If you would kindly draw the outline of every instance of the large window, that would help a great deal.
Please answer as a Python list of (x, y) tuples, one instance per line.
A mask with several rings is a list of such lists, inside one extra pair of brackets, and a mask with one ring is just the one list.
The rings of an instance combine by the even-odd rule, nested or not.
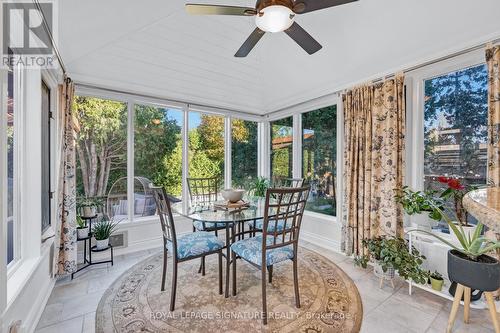
[(12, 71), (8, 71), (7, 88), (8, 92), (7, 107), (7, 188), (7, 264), (11, 263), (14, 259), (14, 240), (18, 237), (15, 237), (16, 225), (14, 199), (15, 178), (16, 168), (15, 149), (17, 138), (15, 130), (14, 97), (14, 75)]
[(42, 164), (41, 162), (41, 204), (42, 210), (41, 229), (42, 233), (47, 230), (51, 223), (51, 196), (52, 198), (51, 189), (51, 155), (50, 124), (51, 120), (50, 105), (50, 89), (42, 80), (41, 85), (42, 106), (41, 104), (42, 123), (41, 130), (42, 133), (41, 138)]
[[(180, 198), (182, 193), (182, 141), (181, 132), (183, 121), (183, 112), (178, 110), (144, 105), (135, 105), (134, 140), (134, 177), (139, 178), (145, 178), (151, 181), (156, 185), (163, 186), (168, 193), (172, 195)], [(144, 189), (141, 188), (143, 183), (137, 180), (138, 189), (134, 193), (134, 208), (135, 216), (150, 216), (156, 213), (154, 200), (144, 195)]]
[(334, 106), (324, 108), (302, 114), (302, 157), (303, 177), (308, 181), (311, 186), (311, 191), (308, 202), (306, 206), (306, 210), (312, 211), (329, 215), (336, 215), (336, 156), (337, 138), (336, 134), (337, 112), (337, 108), (335, 104)]
[(293, 148), (293, 117), (284, 118), (270, 123), (271, 137), (271, 179), (280, 178), (292, 178)]
[(112, 201), (107, 208), (110, 215), (127, 216), (127, 183), (126, 179), (127, 173), (127, 107), (126, 103), (92, 97), (76, 96), (73, 107), (75, 117), (78, 123), (76, 127), (77, 181), (77, 194), (79, 198), (94, 198), (101, 199), (104, 205), (110, 188), (114, 188)]
[(231, 145), (232, 167), (232, 186), (236, 188), (244, 188), (248, 189), (250, 184), (257, 176), (257, 165), (258, 161), (257, 152), (257, 123), (255, 122), (233, 119), (231, 125), (232, 141)]
[(222, 183), (224, 172), (224, 117), (199, 113), (197, 112), (189, 112), (189, 177), (193, 178), (214, 177), (219, 177)]
[[(486, 183), (487, 154), (487, 71), (485, 65), (479, 65), (425, 80), (424, 115), (424, 189), (442, 190), (444, 185), (437, 181), (437, 177), (442, 176), (458, 178), (465, 184), (475, 184), (480, 185)], [(450, 199), (449, 208), (454, 207)]]

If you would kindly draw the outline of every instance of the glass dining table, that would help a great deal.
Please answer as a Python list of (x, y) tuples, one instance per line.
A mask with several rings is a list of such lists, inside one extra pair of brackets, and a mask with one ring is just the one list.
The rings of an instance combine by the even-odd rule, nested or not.
[[(225, 253), (223, 254), (226, 259), (225, 292), (225, 298), (229, 297), (229, 282), (231, 258), (231, 254), (230, 247), (233, 241), (240, 239), (245, 237), (245, 229), (245, 222), (253, 221), (255, 226), (256, 220), (263, 219), (265, 211), (265, 198), (255, 197), (247, 197), (244, 202), (248, 202), (248, 206), (236, 209), (227, 209), (219, 208), (226, 202), (220, 201), (206, 204), (196, 203), (189, 203), (177, 202), (171, 206), (174, 212), (193, 221), (198, 221), (208, 223), (217, 223), (219, 226), (224, 225), (225, 229)], [(236, 228), (238, 228), (238, 238), (235, 238), (236, 232)], [(246, 233), (251, 237), (250, 231)]]

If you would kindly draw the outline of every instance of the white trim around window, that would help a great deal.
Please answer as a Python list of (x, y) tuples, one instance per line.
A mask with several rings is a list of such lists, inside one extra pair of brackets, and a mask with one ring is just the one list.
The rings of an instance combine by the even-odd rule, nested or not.
[[(485, 63), (485, 55), (483, 49), (474, 51), (427, 66), (411, 72), (407, 73), (405, 77), (406, 91), (406, 115), (407, 113), (406, 122), (407, 134), (406, 147), (406, 185), (416, 190), (423, 190), (424, 186), (424, 81), (430, 79), (453, 72)], [(428, 220), (427, 216), (420, 215), (405, 219), (408, 221), (422, 223)]]

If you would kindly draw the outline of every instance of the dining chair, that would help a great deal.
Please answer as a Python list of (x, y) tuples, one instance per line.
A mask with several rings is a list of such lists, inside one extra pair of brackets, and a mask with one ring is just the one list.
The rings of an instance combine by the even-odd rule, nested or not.
[(233, 234), (233, 242), (231, 246), (232, 270), (232, 294), (236, 296), (236, 275), (236, 262), (239, 257), (261, 271), (263, 320), (263, 325), (267, 324), (266, 280), (266, 269), (269, 275), (269, 283), (272, 283), (273, 266), (287, 260), (291, 260), (292, 264), (296, 308), (300, 308), (300, 301), (298, 281), (297, 263), (298, 243), (301, 224), (305, 206), (309, 194), (310, 186), (297, 188), (283, 188), (279, 189), (273, 188), (267, 190), (265, 205), (262, 234), (251, 238), (235, 241), (237, 234)]
[[(208, 209), (210, 205), (217, 201), (219, 189), (220, 181), (219, 177), (206, 177), (204, 178), (187, 178), (187, 182), (189, 195), (191, 204), (194, 205), (204, 206)], [(216, 237), (218, 235), (218, 231), (226, 228), (226, 225), (222, 223), (217, 223), (201, 221), (193, 221), (193, 232), (200, 231), (214, 232)], [(204, 277), (205, 273), (205, 258), (202, 256), (199, 271)]]
[[(271, 187), (274, 188), (299, 188), (304, 186), (305, 180), (304, 178), (294, 178), (274, 177)], [(261, 218), (256, 220), (247, 222), (249, 228), (255, 232), (261, 231), (263, 227), (263, 221)], [(271, 231), (274, 226), (270, 225)], [(278, 227), (281, 227), (281, 224), (278, 224)]]
[(294, 188), (299, 188), (304, 186), (305, 180), (304, 178), (293, 178), (277, 177), (273, 177), (271, 187), (276, 188), (285, 188), (289, 187)]
[(160, 217), (160, 221), (163, 235), (163, 267), (161, 287), (161, 291), (165, 290), (168, 251), (172, 253), (173, 263), (172, 285), (170, 305), (170, 311), (174, 311), (177, 285), (178, 267), (179, 263), (207, 256), (213, 254), (218, 254), (219, 294), (222, 294), (222, 250), (224, 247), (224, 242), (211, 233), (203, 231), (182, 235), (177, 238), (175, 226), (169, 199), (163, 187), (156, 187), (151, 184), (150, 189), (152, 190), (157, 208), (157, 212)]

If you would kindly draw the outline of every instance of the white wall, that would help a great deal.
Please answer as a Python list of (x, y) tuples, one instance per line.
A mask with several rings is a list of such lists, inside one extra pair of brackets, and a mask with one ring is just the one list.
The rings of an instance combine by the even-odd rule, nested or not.
[[(21, 321), (21, 332), (32, 332), (35, 328), (42, 311), (54, 285), (54, 281), (51, 277), (51, 270), (53, 247), (53, 239), (49, 238), (42, 244), (41, 225), (42, 208), (41, 203), (41, 160), (42, 155), (40, 138), (42, 121), (41, 112), (41, 92), (42, 72), (38, 69), (25, 69), (19, 75), (20, 83), (15, 102), (15, 112), (16, 121), (20, 121), (20, 131), (16, 133), (19, 140), (19, 156), (16, 167), (19, 173), (19, 196), (16, 200), (18, 205), (18, 214), (16, 222), (19, 227), (19, 235), (16, 239), (18, 245), (20, 260), (13, 269), (7, 273), (6, 294), (1, 296), (6, 298), (6, 307), (2, 316), (1, 331), (6, 331), (11, 324), (17, 321)], [(48, 72), (44, 72), (44, 80), (52, 89), (52, 108), (57, 107), (57, 81)], [(53, 219), (56, 215), (53, 210)]]

